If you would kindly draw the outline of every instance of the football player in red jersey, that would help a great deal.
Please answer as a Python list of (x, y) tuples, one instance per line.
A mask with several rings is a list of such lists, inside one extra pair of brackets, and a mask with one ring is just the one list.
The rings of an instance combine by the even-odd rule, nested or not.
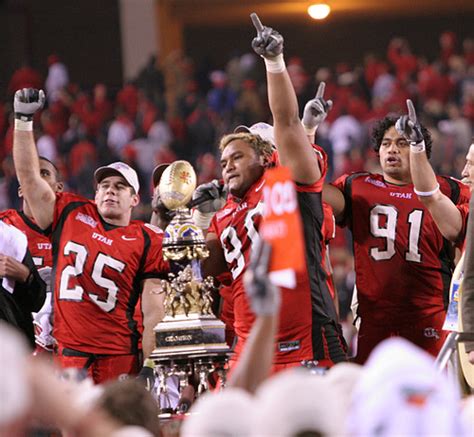
[(139, 367), (138, 341), (140, 336), (133, 315), (138, 298), (141, 294), (144, 327), (143, 340), (143, 352), (146, 357), (154, 348), (153, 328), (163, 315), (162, 299), (158, 277), (164, 277), (168, 268), (162, 257), (162, 231), (139, 221), (131, 221), (132, 210), (139, 202), (139, 186), (136, 172), (126, 164), (118, 162), (98, 169), (95, 174), (98, 185), (94, 202), (69, 193), (55, 193), (41, 177), (32, 128), (32, 115), (43, 106), (45, 97), (43, 91), (24, 89), (17, 92), (14, 100), (15, 122), (13, 155), (17, 174), (24, 195), (38, 225), (45, 230), (50, 225), (53, 255), (54, 334), (58, 347), (55, 358), (61, 366), (86, 369), (96, 383), (115, 378), (122, 374), (136, 373)]
[[(405, 136), (410, 143), (410, 164), (415, 190), (421, 202), (425, 205), (443, 236), (448, 240), (460, 242), (465, 234), (466, 218), (469, 213), (469, 202), (460, 205), (455, 203), (441, 191), (435, 174), (429, 162), (425, 145), (417, 133), (419, 126), (415, 110), (411, 101), (407, 99), (408, 115), (402, 116), (397, 123), (397, 128), (401, 134)], [(473, 258), (466, 247), (466, 255), (465, 266), (470, 266), (464, 269), (465, 274), (464, 278), (461, 309), (462, 313), (463, 329), (467, 332), (474, 332), (474, 317), (471, 310), (474, 305), (474, 296), (472, 284), (472, 262)], [(466, 163), (462, 173), (463, 181), (469, 188), (472, 194), (474, 187), (474, 141), (470, 146), (466, 158)], [(474, 365), (474, 343), (469, 342), (465, 344), (469, 360)]]
[[(6, 210), (0, 213), (0, 219), (14, 226), (23, 232), (27, 237), (29, 250), (40, 275), (47, 285), (47, 292), (45, 301), (43, 306), (39, 312), (33, 314), (33, 321), (35, 329), (36, 353), (52, 352), (54, 345), (54, 339), (52, 335), (52, 318), (51, 279), (52, 261), (51, 242), (49, 238), (47, 230), (43, 230), (36, 224), (32, 213), (27, 201), (23, 198), (23, 206), (22, 211), (11, 209)], [(63, 183), (60, 179), (59, 172), (55, 165), (45, 157), (39, 157), (40, 175), (48, 184), (54, 192), (62, 192), (63, 188)], [(21, 188), (19, 190), (19, 196), (22, 197)]]
[[(258, 34), (252, 43), (254, 50), (264, 58), (266, 64), (270, 106), (274, 120), (275, 141), (280, 163), (288, 166), (297, 185), (299, 205), (302, 218), (305, 238), (307, 272), (297, 278), (297, 285), (295, 289), (282, 288), (282, 301), (273, 370), (277, 371), (286, 367), (297, 366), (303, 361), (314, 361), (321, 366), (329, 366), (333, 363), (346, 360), (345, 346), (337, 320), (335, 308), (325, 281), (326, 276), (322, 264), (322, 234), (323, 214), (321, 196), (322, 185), (326, 167), (325, 155), (318, 153), (309, 144), (299, 118), (297, 100), (283, 60), (283, 37), (272, 29), (263, 26), (254, 18)], [(206, 264), (207, 271), (215, 275), (227, 270), (233, 275), (232, 290), (237, 341), (236, 350), (237, 359), (255, 319), (244, 290), (242, 279), (248, 265), (252, 248), (260, 238), (258, 232), (262, 216), (262, 189), (265, 182), (265, 170), (273, 164), (273, 145), (260, 136), (247, 133), (233, 133), (222, 138), (220, 144), (223, 178), (230, 194), (224, 206), (215, 214), (206, 239), (211, 255)], [(220, 194), (218, 186), (211, 183), (197, 188), (196, 197), (206, 191), (217, 200), (200, 205), (195, 216), (197, 224), (206, 228)]]
[[(342, 176), (325, 190), (325, 199), (332, 207), (339, 223), (349, 226), (353, 236), (357, 295), (359, 303), (357, 313), (361, 320), (358, 338), (357, 362), (363, 363), (376, 345), (389, 336), (403, 336), (433, 355), (438, 353), (446, 335), (442, 328), (445, 317), (450, 278), (454, 267), (453, 258), (454, 246), (438, 230), (430, 214), (415, 193), (410, 168), (410, 146), (405, 136), (399, 133), (395, 126), (397, 119), (387, 117), (377, 123), (373, 131), (373, 141), (382, 169), (382, 174), (356, 173)], [(457, 205), (467, 201), (469, 194), (465, 186), (453, 178), (437, 176), (441, 191)], [(432, 142), (429, 132), (423, 127), (419, 127), (426, 146), (426, 154), (430, 155)]]

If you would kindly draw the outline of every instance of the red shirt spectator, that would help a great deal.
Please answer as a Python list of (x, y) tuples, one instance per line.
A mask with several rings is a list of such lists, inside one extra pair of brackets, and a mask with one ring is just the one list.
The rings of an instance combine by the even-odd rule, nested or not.
[(34, 69), (26, 64), (20, 68), (13, 73), (12, 77), (8, 86), (8, 93), (12, 95), (19, 89), (26, 88), (35, 88), (40, 89), (43, 85), (43, 81), (40, 74)]
[(397, 73), (397, 78), (402, 81), (408, 78), (412, 73), (416, 72), (418, 62), (416, 56), (412, 54), (409, 47), (407, 42), (400, 38), (394, 38), (390, 43), (388, 48), (387, 57), (392, 64), (395, 68)]
[(125, 111), (132, 120), (135, 120), (137, 114), (138, 108), (138, 91), (136, 87), (131, 84), (127, 84), (117, 95), (117, 103), (122, 106)]

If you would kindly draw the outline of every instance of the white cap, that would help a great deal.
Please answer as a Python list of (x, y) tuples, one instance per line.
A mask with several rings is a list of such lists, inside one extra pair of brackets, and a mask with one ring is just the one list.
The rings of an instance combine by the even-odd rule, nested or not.
[(27, 376), (27, 362), (29, 351), (26, 343), (23, 337), (11, 327), (4, 322), (0, 322), (0, 342), (1, 346), (0, 359), (0, 390), (1, 396), (0, 419), (0, 425), (8, 425), (12, 422), (20, 418), (27, 410), (31, 401), (31, 396)]
[(291, 369), (279, 373), (263, 383), (257, 391), (257, 403), (253, 426), (254, 435), (261, 436), (289, 437), (305, 431), (314, 431), (326, 436), (343, 435), (343, 428), (344, 418), (339, 407), (337, 392), (332, 389), (325, 376), (312, 374), (306, 369)]
[(348, 416), (348, 433), (353, 436), (370, 436), (377, 435), (384, 436), (407, 435), (427, 436), (436, 435), (465, 435), (465, 428), (460, 416), (460, 396), (452, 381), (447, 380), (447, 376), (436, 371), (433, 357), (406, 340), (399, 338), (391, 338), (383, 342), (376, 347), (367, 362), (359, 382), (354, 389), (350, 410)]
[(256, 408), (253, 399), (249, 393), (243, 390), (235, 388), (228, 388), (218, 393), (208, 393), (200, 397), (192, 407), (189, 415), (185, 420), (181, 428), (180, 433), (180, 437), (213, 437), (222, 435), (229, 436), (246, 436), (252, 434), (252, 422), (251, 417), (257, 409)]
[(100, 167), (95, 171), (94, 176), (97, 183), (99, 183), (106, 177), (114, 175), (118, 175), (123, 177), (132, 188), (134, 188), (136, 194), (138, 194), (140, 189), (138, 178), (136, 171), (127, 164), (123, 162), (115, 162), (106, 166)]
[(259, 122), (249, 127), (242, 125), (237, 126), (234, 130), (234, 133), (239, 133), (244, 132), (249, 133), (260, 136), (264, 140), (270, 143), (275, 146), (274, 131), (273, 126), (263, 122)]

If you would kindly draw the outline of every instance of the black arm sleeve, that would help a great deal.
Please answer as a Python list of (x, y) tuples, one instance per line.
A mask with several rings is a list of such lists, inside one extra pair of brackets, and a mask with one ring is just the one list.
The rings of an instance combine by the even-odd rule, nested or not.
[(15, 296), (21, 306), (22, 309), (31, 312), (35, 312), (39, 311), (44, 303), (46, 296), (46, 291), (47, 287), (45, 282), (41, 278), (37, 270), (29, 251), (28, 250), (22, 263), (29, 268), (31, 274), (27, 282), (22, 284), (23, 283), (16, 282), (15, 292)]

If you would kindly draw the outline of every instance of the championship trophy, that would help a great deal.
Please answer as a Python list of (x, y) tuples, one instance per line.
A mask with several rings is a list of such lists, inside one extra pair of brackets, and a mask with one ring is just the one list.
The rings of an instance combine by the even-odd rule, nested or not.
[(159, 394), (166, 397), (168, 389), (167, 384), (171, 377), (178, 378), (180, 393), (191, 383), (197, 390), (197, 395), (207, 390), (210, 378), (219, 381), (221, 386), (225, 386), (226, 366), (230, 350), (225, 341), (225, 324), (215, 317), (212, 311), (212, 293), (214, 289), (214, 281), (212, 277), (203, 278), (201, 272), (201, 261), (209, 256), (202, 230), (194, 225), (188, 205), (196, 185), (196, 177), (193, 167), (186, 161), (177, 161), (166, 168), (161, 177), (159, 187), (161, 200), (167, 208), (173, 211), (175, 215), (166, 229), (163, 244), (163, 258), (169, 261), (171, 268), (168, 280), (163, 280), (165, 318), (154, 327), (156, 346), (150, 357), (155, 363), (155, 371), (160, 380)]

